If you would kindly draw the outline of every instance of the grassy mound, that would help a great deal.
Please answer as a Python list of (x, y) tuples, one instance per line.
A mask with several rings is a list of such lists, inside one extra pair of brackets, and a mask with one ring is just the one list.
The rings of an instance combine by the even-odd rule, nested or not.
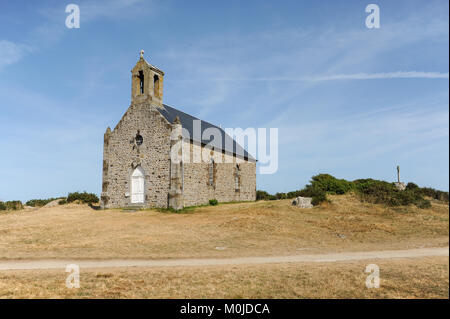
[(428, 197), (449, 203), (449, 193), (426, 187), (422, 188), (413, 183), (408, 183), (406, 190), (401, 191), (396, 188), (394, 183), (390, 183), (385, 181), (370, 179), (360, 179), (353, 181), (348, 181), (344, 179), (338, 179), (329, 174), (319, 174), (312, 177), (310, 183), (300, 190), (286, 193), (278, 193), (271, 195), (264, 191), (257, 191), (257, 200), (269, 200), (294, 198), (298, 196), (308, 197), (312, 197), (312, 204), (316, 206), (323, 202), (327, 201), (327, 194), (332, 195), (341, 195), (353, 192), (358, 196), (361, 201), (377, 204), (384, 204), (388, 206), (392, 206), (415, 205), (419, 208), (431, 208), (430, 200), (424, 197)]
[(36, 207), (42, 207), (51, 202), (58, 199), (63, 199), (63, 197), (59, 197), (59, 198), (38, 199), (34, 199), (27, 201), (25, 205), (27, 206)]

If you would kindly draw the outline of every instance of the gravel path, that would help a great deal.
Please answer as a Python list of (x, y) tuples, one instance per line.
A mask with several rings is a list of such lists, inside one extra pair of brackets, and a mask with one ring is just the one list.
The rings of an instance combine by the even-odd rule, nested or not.
[(369, 251), (363, 252), (348, 252), (324, 254), (307, 254), (283, 256), (249, 257), (227, 258), (220, 259), (216, 258), (190, 259), (152, 259), (154, 260), (120, 259), (90, 260), (49, 260), (0, 260), (0, 270), (21, 270), (44, 269), (63, 269), (70, 264), (75, 264), (82, 268), (101, 268), (124, 267), (162, 267), (185, 266), (199, 266), (257, 264), (280, 263), (322, 262), (332, 262), (374, 259), (407, 258), (434, 256), (449, 256), (449, 247), (439, 247), (437, 248), (425, 248), (402, 250)]

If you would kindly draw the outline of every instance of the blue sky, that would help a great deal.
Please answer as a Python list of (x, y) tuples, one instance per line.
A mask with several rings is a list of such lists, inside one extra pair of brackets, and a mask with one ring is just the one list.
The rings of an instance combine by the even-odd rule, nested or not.
[[(114, 127), (130, 104), (130, 71), (138, 59), (138, 51), (144, 48), (146, 60), (165, 71), (164, 103), (224, 127), (277, 127), (279, 131), (279, 168), (275, 175), (257, 175), (258, 188), (273, 192), (303, 188), (313, 174), (326, 172), (349, 180), (367, 177), (395, 181), (397, 165), (401, 165), (402, 180), (445, 190), (449, 190), (449, 41), (449, 1), (376, 1), (380, 7), (381, 29), (367, 29), (365, 25), (367, 1), (139, 1), (1, 1), (0, 10), (0, 199), (7, 200), (55, 197), (79, 190), (100, 194), (103, 134), (107, 126)], [(79, 4), (82, 26), (78, 29), (65, 28), (65, 6), (70, 3)]]

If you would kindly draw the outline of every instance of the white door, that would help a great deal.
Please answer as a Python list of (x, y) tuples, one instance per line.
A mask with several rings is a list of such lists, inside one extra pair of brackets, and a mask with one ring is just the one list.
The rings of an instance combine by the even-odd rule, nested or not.
[(144, 173), (141, 167), (137, 167), (134, 171), (131, 177), (131, 203), (144, 203)]

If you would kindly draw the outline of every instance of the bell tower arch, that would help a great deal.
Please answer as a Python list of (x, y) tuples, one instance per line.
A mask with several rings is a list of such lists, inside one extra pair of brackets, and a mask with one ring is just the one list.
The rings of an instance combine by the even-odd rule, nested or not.
[(139, 60), (131, 71), (132, 77), (131, 100), (132, 104), (146, 102), (156, 106), (162, 107), (164, 72), (151, 64), (144, 59), (144, 50), (141, 50)]

